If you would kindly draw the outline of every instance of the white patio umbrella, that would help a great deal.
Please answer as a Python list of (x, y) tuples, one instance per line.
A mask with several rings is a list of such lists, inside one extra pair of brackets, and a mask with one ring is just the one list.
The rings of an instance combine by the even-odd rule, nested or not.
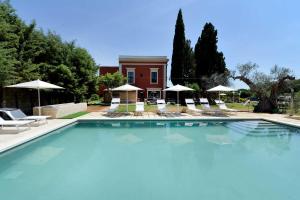
[(41, 115), (40, 104), (40, 89), (63, 89), (65, 88), (56, 85), (39, 80), (33, 80), (35, 81), (31, 81), (17, 84), (8, 86), (5, 87), (14, 88), (24, 88), (33, 89), (37, 89), (38, 93), (38, 105), (39, 115)]
[(220, 99), (220, 94), (221, 96), (220, 92), (226, 92), (235, 91), (235, 89), (228, 87), (220, 85), (217, 86), (206, 91), (211, 92), (218, 92), (219, 94), (219, 101)]
[(127, 98), (127, 103), (126, 101), (127, 105), (126, 110), (128, 113), (128, 91), (134, 91), (143, 90), (143, 89), (133, 86), (129, 84), (125, 84), (125, 85), (120, 86), (116, 88), (113, 88), (112, 91), (126, 91), (127, 96), (126, 100)]
[(177, 93), (177, 111), (179, 114), (179, 92), (184, 91), (193, 91), (194, 89), (187, 87), (177, 84), (177, 85), (171, 87), (163, 90), (166, 91), (176, 91)]

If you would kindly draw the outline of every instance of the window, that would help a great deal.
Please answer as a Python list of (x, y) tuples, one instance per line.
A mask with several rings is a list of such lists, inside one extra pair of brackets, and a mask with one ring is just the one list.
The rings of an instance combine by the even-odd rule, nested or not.
[(158, 90), (154, 90), (152, 91), (153, 90), (149, 91), (148, 92), (147, 98), (150, 99), (160, 99), (161, 95), (161, 92)]
[(134, 84), (135, 82), (135, 73), (134, 69), (127, 69), (127, 82), (130, 84)]
[(151, 71), (151, 84), (157, 84), (158, 82), (158, 69), (156, 68), (152, 68)]
[(128, 71), (130, 72), (127, 72), (128, 83), (131, 84), (135, 83), (134, 82), (134, 72), (132, 71)]

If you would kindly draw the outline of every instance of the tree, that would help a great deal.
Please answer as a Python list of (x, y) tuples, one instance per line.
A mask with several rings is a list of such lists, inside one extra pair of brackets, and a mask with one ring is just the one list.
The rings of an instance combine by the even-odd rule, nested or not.
[(54, 82), (58, 85), (61, 86), (70, 91), (73, 93), (74, 86), (76, 83), (74, 76), (71, 71), (70, 68), (63, 64), (62, 64), (58, 66), (53, 66), (49, 69), (52, 69), (48, 72), (48, 76), (47, 79), (51, 81), (49, 82)]
[(94, 60), (86, 49), (81, 48), (76, 45), (74, 41), (68, 42), (64, 42), (59, 35), (51, 31), (45, 34), (42, 30), (37, 30), (36, 25), (34, 21), (27, 25), (18, 17), (15, 11), (9, 3), (9, 1), (0, 1), (0, 80), (0, 84), (1, 88), (8, 84), (29, 81), (39, 78), (45, 81), (60, 85), (70, 92), (74, 94), (75, 101), (81, 101), (88, 98), (97, 91), (97, 77), (96, 75), (97, 67)]
[(75, 97), (77, 98), (77, 101), (82, 101), (85, 97), (85, 99), (89, 99), (90, 95), (96, 93), (97, 89), (97, 79), (96, 75), (97, 67), (93, 59), (90, 55), (85, 49), (76, 47), (72, 50), (71, 59), (70, 57), (71, 65), (71, 70), (73, 73), (74, 77), (76, 81), (76, 85), (75, 86), (77, 89), (75, 93)]
[(186, 83), (191, 83), (191, 84), (195, 82), (195, 78), (194, 80), (195, 75), (195, 71), (194, 56), (193, 48), (191, 46), (191, 42), (190, 40), (186, 40), (184, 48), (184, 60), (182, 74), (183, 81), (186, 85)]
[(240, 98), (245, 98), (243, 99), (255, 97), (255, 94), (251, 91), (248, 89), (240, 89), (236, 92), (239, 94)]
[(1, 47), (1, 44), (0, 46), (0, 87), (3, 87), (14, 82), (14, 64), (11, 60), (11, 58), (7, 50)]
[(3, 95), (4, 90), (3, 89), (4, 86), (15, 83), (16, 74), (15, 71), (15, 65), (17, 61), (15, 58), (16, 49), (16, 45), (19, 39), (17, 34), (18, 30), (17, 26), (20, 22), (15, 14), (14, 9), (10, 5), (8, 1), (0, 2), (0, 103), (2, 107), (4, 106)]
[(210, 79), (211, 75), (217, 76), (222, 74), (226, 77), (228, 75), (226, 66), (225, 59), (222, 52), (218, 52), (217, 45), (218, 40), (217, 35), (217, 31), (211, 23), (206, 23), (198, 40), (195, 46), (195, 66), (196, 64), (195, 74), (198, 83), (204, 91), (207, 89), (206, 85), (202, 79)]
[(110, 102), (111, 102), (112, 97), (112, 93), (111, 89), (119, 86), (125, 83), (126, 83), (126, 79), (120, 72), (116, 72), (112, 74), (110, 73), (108, 73), (99, 77), (99, 81), (100, 85), (104, 86), (104, 88), (108, 90), (108, 93), (105, 94), (108, 94), (104, 96), (104, 100), (103, 101), (107, 103)]
[(16, 66), (17, 78), (18, 76), (17, 82), (29, 81), (35, 79), (39, 78), (38, 68), (37, 65), (32, 62), (33, 58), (34, 60), (34, 54), (30, 51), (34, 48), (35, 48), (31, 42), (32, 42), (32, 36), (35, 30), (35, 24), (34, 22), (27, 26), (23, 24), (22, 25), (21, 30), (19, 33), (19, 39), (17, 47), (16, 58), (18, 62), (17, 62), (15, 68)]
[(184, 84), (184, 82), (182, 78), (183, 73), (185, 56), (184, 55), (186, 43), (185, 34), (185, 30), (181, 8), (178, 13), (178, 14), (175, 27), (175, 32), (173, 42), (173, 51), (172, 55), (171, 72), (171, 80), (174, 85), (179, 84)]
[(272, 68), (269, 75), (257, 71), (258, 65), (254, 63), (248, 63), (241, 65), (237, 66), (238, 76), (234, 70), (230, 76), (235, 80), (240, 80), (247, 84), (252, 92), (259, 98), (259, 102), (253, 111), (258, 112), (266, 112), (273, 113), (278, 111), (278, 105), (277, 100), (280, 93), (286, 89), (288, 80), (294, 80), (294, 76), (292, 76), (289, 68), (279, 67), (276, 65)]
[[(300, 92), (300, 79), (295, 80), (291, 81), (291, 84), (290, 88), (293, 88), (295, 93)], [(289, 92), (291, 91), (286, 91)]]

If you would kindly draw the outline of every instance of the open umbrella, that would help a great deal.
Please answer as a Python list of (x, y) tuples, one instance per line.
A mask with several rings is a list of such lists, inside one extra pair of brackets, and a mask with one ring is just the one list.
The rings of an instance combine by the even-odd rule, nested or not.
[(31, 81), (17, 84), (8, 86), (5, 87), (16, 88), (24, 88), (33, 89), (37, 89), (38, 93), (38, 105), (39, 115), (41, 115), (40, 104), (40, 89), (63, 89), (65, 88), (56, 85), (39, 80), (34, 80), (36, 81)]
[(193, 89), (188, 87), (186, 87), (178, 84), (176, 85), (166, 89), (163, 90), (166, 91), (176, 91), (177, 93), (177, 111), (179, 114), (179, 92), (182, 91), (193, 91)]
[(234, 91), (234, 89), (232, 88), (220, 85), (217, 86), (206, 91), (211, 92), (218, 92), (219, 94), (219, 101), (220, 99), (220, 94), (221, 96), (220, 92), (227, 92)]
[(126, 110), (128, 113), (128, 91), (134, 91), (143, 90), (143, 89), (127, 84), (120, 86), (116, 88), (113, 88), (112, 91), (126, 91), (127, 97), (127, 103), (126, 101), (127, 105)]

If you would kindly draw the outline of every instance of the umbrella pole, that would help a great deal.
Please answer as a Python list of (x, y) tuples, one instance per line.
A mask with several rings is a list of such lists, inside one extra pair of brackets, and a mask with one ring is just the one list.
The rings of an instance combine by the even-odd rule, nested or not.
[(177, 91), (177, 113), (179, 113), (179, 91)]
[(128, 91), (126, 91), (127, 97), (127, 109), (126, 110), (128, 114)]
[(41, 113), (41, 111), (40, 104), (41, 106), (40, 99), (40, 90), (38, 87), (38, 112), (40, 117)]
[(219, 93), (219, 102), (221, 100), (220, 97), (220, 90)]

